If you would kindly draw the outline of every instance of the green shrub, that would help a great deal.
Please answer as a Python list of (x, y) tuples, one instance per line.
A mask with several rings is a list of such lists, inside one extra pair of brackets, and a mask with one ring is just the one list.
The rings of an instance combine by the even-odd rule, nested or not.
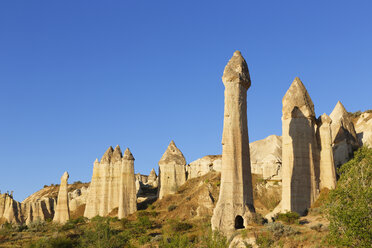
[(271, 232), (274, 238), (275, 239), (277, 240), (281, 238), (281, 237), (285, 237), (294, 235), (299, 234), (299, 231), (295, 229), (290, 226), (284, 225), (280, 223), (276, 222), (272, 223), (270, 223), (266, 225), (266, 229), (270, 232)]
[(160, 241), (159, 246), (159, 247), (166, 248), (184, 248), (193, 247), (192, 244), (193, 243), (190, 243), (187, 236), (176, 234), (178, 235), (174, 235), (171, 237), (165, 237)]
[(284, 213), (280, 213), (276, 215), (275, 219), (282, 221), (287, 224), (293, 224), (297, 222), (297, 221), (300, 217), (298, 213), (294, 212), (288, 212)]
[(372, 148), (361, 147), (354, 155), (354, 159), (342, 165), (339, 171), (340, 177), (336, 188), (329, 193), (329, 201), (325, 210), (330, 223), (329, 228), (330, 233), (328, 239), (331, 243), (337, 246), (358, 247), (369, 247), (372, 243), (372, 192)]
[(170, 212), (176, 209), (177, 207), (178, 206), (171, 204), (173, 205), (168, 206), (168, 212)]
[(274, 243), (274, 241), (269, 235), (265, 234), (259, 234), (257, 235), (256, 236), (256, 244), (261, 248), (270, 248)]
[(261, 214), (257, 213), (253, 213), (252, 216), (252, 222), (259, 225), (263, 225), (263, 224), (267, 223), (267, 219), (264, 218)]
[(209, 248), (223, 248), (228, 247), (228, 242), (226, 237), (221, 234), (217, 231), (212, 232), (211, 228), (209, 228), (206, 235), (201, 238), (201, 241), (202, 247)]
[(170, 230), (173, 232), (181, 232), (186, 231), (192, 228), (193, 226), (190, 224), (186, 222), (182, 222), (178, 220), (170, 220), (168, 221), (170, 228)]
[(121, 232), (110, 227), (110, 218), (100, 218), (96, 218), (93, 223), (93, 227), (86, 230), (81, 235), (79, 239), (80, 247), (89, 248), (93, 248), (97, 247), (102, 248), (120, 248), (124, 246), (129, 244), (132, 235), (127, 232)]
[(153, 223), (152, 222), (149, 218), (148, 216), (142, 216), (138, 218), (135, 224), (137, 228), (139, 228), (150, 229), (151, 228)]
[(28, 225), (28, 229), (27, 230), (31, 232), (41, 232), (46, 231), (46, 224), (45, 222), (40, 220), (40, 219), (37, 220), (32, 222)]
[(59, 237), (55, 238), (42, 238), (28, 245), (29, 248), (70, 248), (75, 247), (77, 246), (77, 242), (70, 239), (71, 238), (63, 237)]

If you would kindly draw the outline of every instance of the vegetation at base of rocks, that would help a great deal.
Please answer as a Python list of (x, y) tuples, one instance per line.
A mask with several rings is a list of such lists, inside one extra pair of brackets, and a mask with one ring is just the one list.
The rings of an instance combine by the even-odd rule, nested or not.
[(272, 233), (274, 239), (278, 240), (282, 237), (285, 237), (295, 235), (300, 233), (298, 230), (292, 227), (287, 225), (283, 225), (282, 223), (276, 222), (272, 222), (274, 223), (269, 223), (265, 225), (265, 226), (268, 231)]
[(329, 242), (334, 245), (341, 247), (369, 247), (372, 243), (372, 156), (372, 149), (365, 147), (361, 147), (354, 155), (353, 159), (341, 166), (339, 170), (340, 178), (335, 189), (330, 192), (328, 204), (326, 208), (327, 217), (330, 221), (329, 232)]
[(271, 247), (274, 243), (274, 241), (269, 234), (261, 233), (256, 235), (255, 234), (256, 244), (257, 244), (259, 248), (267, 248)]
[(285, 213), (278, 213), (275, 217), (276, 220), (281, 221), (282, 221), (287, 224), (293, 224), (297, 223), (299, 218), (300, 218), (299, 214), (295, 212), (287, 212)]
[(266, 223), (267, 223), (267, 219), (264, 218), (261, 214), (257, 213), (253, 213), (252, 216), (252, 222), (258, 225), (262, 225)]

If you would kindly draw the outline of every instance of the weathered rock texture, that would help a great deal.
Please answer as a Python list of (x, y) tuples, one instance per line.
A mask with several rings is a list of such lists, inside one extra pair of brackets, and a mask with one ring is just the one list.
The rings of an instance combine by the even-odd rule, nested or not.
[(175, 145), (174, 141), (171, 141), (167, 149), (163, 155), (159, 162), (159, 185), (158, 196), (161, 200), (165, 195), (175, 193), (180, 186), (185, 183), (186, 179), (186, 162), (185, 158), (180, 150)]
[(136, 198), (137, 193), (136, 189), (134, 173), (134, 158), (132, 154), (128, 148), (124, 152), (122, 167), (121, 172), (121, 178), (119, 196), (118, 218), (121, 219), (137, 211), (137, 196)]
[(319, 187), (317, 178), (319, 174), (319, 149), (317, 143), (315, 131), (316, 129), (316, 121), (313, 103), (306, 89), (300, 79), (296, 77), (283, 98), (282, 137), (282, 211), (294, 211), (303, 214), (311, 205), (315, 200), (317, 196)]
[(250, 163), (249, 144), (247, 120), (247, 91), (251, 84), (250, 76), (246, 62), (239, 51), (236, 51), (225, 68), (222, 78), (225, 88), (224, 122), (222, 140), (222, 160), (221, 187), (217, 204), (213, 212), (211, 223), (214, 230), (217, 229), (229, 236), (236, 228), (242, 228), (247, 225), (251, 217), (251, 212), (254, 211), (253, 202), (253, 195)]
[(78, 209), (78, 208), (86, 203), (86, 201), (88, 193), (89, 192), (88, 187), (81, 187), (80, 189), (76, 189), (71, 192), (68, 193), (69, 202), (69, 206), (70, 212), (72, 212)]
[(330, 115), (330, 117), (332, 120), (331, 128), (333, 148), (334, 162), (337, 168), (344, 163), (348, 161), (352, 158), (354, 152), (359, 146), (358, 138), (357, 137), (354, 126), (350, 117), (346, 110), (340, 101), (339, 101)]
[[(87, 198), (85, 211), (84, 214), (85, 217), (91, 218), (97, 215), (102, 216), (106, 216), (114, 209), (119, 207), (119, 201), (121, 188), (126, 186), (122, 184), (122, 169), (127, 162), (127, 160), (122, 157), (122, 153), (118, 145), (114, 150), (111, 146), (104, 154), (100, 162), (96, 159), (93, 169), (93, 174)], [(133, 173), (133, 179), (134, 177), (134, 171)]]
[(267, 138), (250, 143), (250, 151), (251, 169), (253, 174), (262, 175), (265, 180), (272, 180), (279, 181), (283, 178), (281, 176), (282, 154), (282, 137), (275, 135), (271, 135), (267, 137)]
[(55, 213), (54, 215), (53, 222), (62, 223), (62, 224), (66, 222), (70, 219), (70, 215), (68, 193), (68, 181), (69, 175), (66, 171), (61, 178), (61, 182), (58, 195), (57, 201), (57, 205), (55, 209)]
[(336, 175), (333, 157), (332, 143), (331, 132), (331, 127), (330, 127), (332, 120), (328, 115), (324, 114), (319, 118), (319, 128), (318, 132), (319, 132), (318, 138), (320, 141), (320, 180), (319, 185), (320, 189), (326, 188), (330, 189), (334, 189), (336, 185)]
[(147, 179), (147, 184), (150, 185), (155, 188), (158, 187), (158, 178), (156, 174), (155, 169), (152, 169)]
[(187, 179), (189, 179), (199, 177), (206, 174), (211, 171), (216, 171), (220, 172), (221, 171), (222, 163), (222, 156), (220, 155), (208, 155), (196, 160), (187, 165)]
[[(254, 174), (261, 175), (266, 180), (281, 181), (282, 149), (282, 141), (281, 136), (273, 135), (267, 136), (267, 138), (253, 142), (249, 144), (250, 149), (251, 173)], [(204, 175), (211, 171), (221, 172), (222, 162), (222, 155), (208, 155), (194, 161), (187, 165), (187, 180)]]
[(12, 196), (7, 193), (3, 194), (0, 194), (0, 220), (2, 219), (8, 222), (9, 223), (22, 223), (23, 221), (22, 214), (22, 210), (21, 203), (18, 202), (14, 200)]
[(369, 111), (371, 112), (366, 112), (361, 114), (361, 115), (356, 118), (354, 124), (358, 139), (360, 144), (367, 146), (372, 148), (372, 110)]

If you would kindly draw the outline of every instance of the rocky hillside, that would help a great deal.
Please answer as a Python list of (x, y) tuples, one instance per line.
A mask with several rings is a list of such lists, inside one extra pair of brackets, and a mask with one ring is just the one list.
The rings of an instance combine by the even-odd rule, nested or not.
[(358, 111), (354, 113), (349, 113), (352, 119), (355, 129), (356, 130), (358, 139), (361, 144), (366, 145), (372, 147), (372, 110), (368, 110), (363, 112)]

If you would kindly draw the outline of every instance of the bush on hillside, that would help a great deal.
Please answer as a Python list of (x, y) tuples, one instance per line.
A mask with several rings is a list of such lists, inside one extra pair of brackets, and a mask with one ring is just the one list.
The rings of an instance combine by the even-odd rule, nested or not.
[(280, 213), (276, 215), (275, 219), (281, 221), (282, 221), (287, 224), (293, 224), (297, 222), (297, 221), (300, 217), (298, 213), (294, 212), (287, 212), (285, 213)]
[(372, 148), (361, 147), (354, 155), (353, 159), (341, 166), (339, 171), (340, 177), (336, 189), (331, 191), (328, 204), (326, 210), (328, 218), (330, 222), (329, 231), (330, 229), (329, 241), (337, 246), (358, 247), (369, 247), (372, 243), (372, 155)]

